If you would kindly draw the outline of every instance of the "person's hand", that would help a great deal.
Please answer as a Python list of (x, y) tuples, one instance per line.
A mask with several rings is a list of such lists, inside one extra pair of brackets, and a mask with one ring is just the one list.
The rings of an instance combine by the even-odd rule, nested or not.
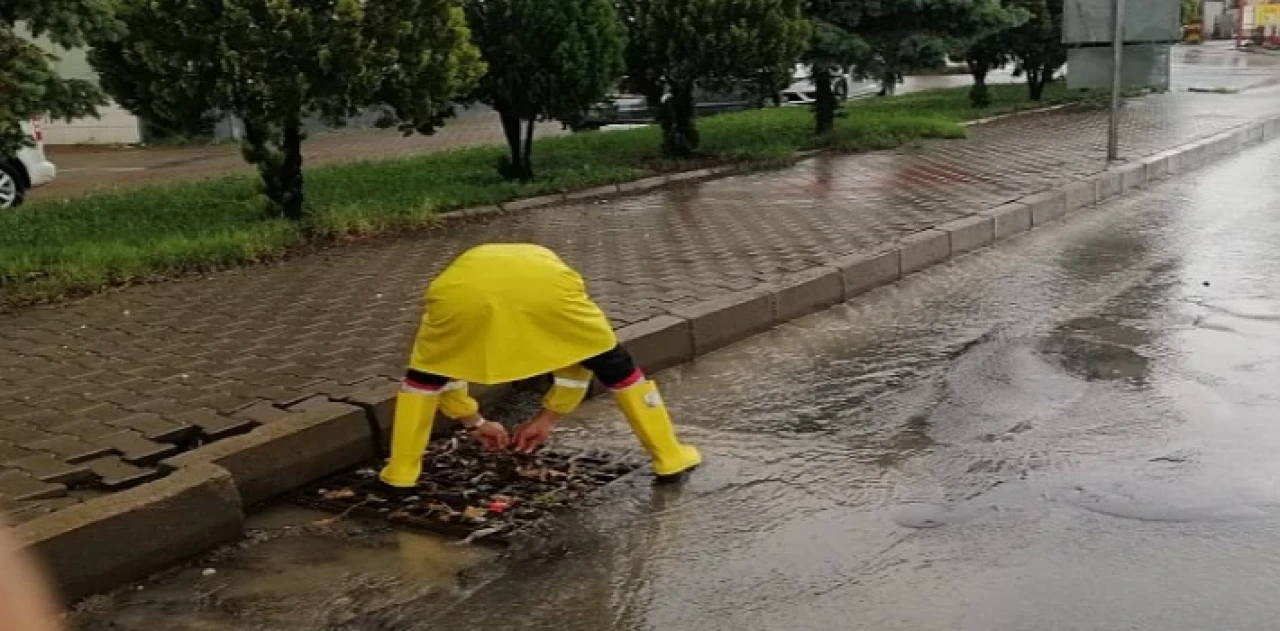
[(485, 449), (492, 451), (504, 450), (509, 447), (511, 439), (504, 426), (500, 423), (488, 421), (478, 416), (474, 420), (462, 421), (468, 429), (472, 437), (483, 445)]
[(527, 454), (532, 452), (548, 440), (558, 421), (558, 415), (545, 409), (544, 411), (532, 419), (518, 426), (515, 433), (514, 444), (516, 451)]

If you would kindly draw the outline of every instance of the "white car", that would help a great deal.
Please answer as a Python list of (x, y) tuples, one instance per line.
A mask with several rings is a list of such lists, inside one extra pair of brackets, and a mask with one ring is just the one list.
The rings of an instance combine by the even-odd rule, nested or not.
[[(811, 105), (817, 101), (816, 88), (812, 80), (812, 72), (809, 66), (801, 64), (795, 67), (792, 78), (792, 82), (782, 93), (782, 105), (786, 106), (805, 105)], [(875, 82), (855, 80), (850, 74), (833, 71), (832, 82), (832, 90), (837, 101), (843, 102), (852, 98), (862, 98), (877, 93), (880, 87)]]
[(0, 156), (0, 209), (16, 207), (22, 203), (28, 190), (51, 182), (56, 177), (56, 167), (46, 159), (43, 147), (44, 136), (40, 121), (33, 118), (30, 122), (22, 123), (22, 128), (34, 141), (33, 146), (21, 148), (14, 156)]

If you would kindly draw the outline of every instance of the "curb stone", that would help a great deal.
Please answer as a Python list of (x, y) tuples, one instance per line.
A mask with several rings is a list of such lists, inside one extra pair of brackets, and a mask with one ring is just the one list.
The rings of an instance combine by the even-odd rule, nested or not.
[(1098, 201), (1098, 187), (1093, 183), (1085, 181), (1071, 182), (1062, 188), (1066, 197), (1066, 210), (1068, 213), (1085, 208), (1092, 207), (1096, 205)]
[(900, 252), (892, 247), (888, 247), (881, 250), (867, 253), (856, 253), (837, 258), (831, 265), (840, 270), (844, 281), (844, 299), (848, 300), (879, 287), (896, 282), (903, 276)]
[[(1067, 194), (1063, 187), (1025, 197), (1019, 201), (1027, 206), (1030, 211), (1032, 228), (1058, 220), (1067, 214)], [(1106, 177), (1107, 173), (1105, 172), (1092, 182), (1095, 188), (1102, 177)], [(1100, 195), (1096, 198), (1101, 199)]]
[[(1028, 231), (1032, 228), (1032, 220), (1031, 207), (1020, 201), (1014, 201), (980, 213), (979, 215), (990, 216), (994, 221), (994, 237), (997, 241), (1006, 239), (1020, 233)], [(1086, 188), (1094, 191), (1094, 186), (1090, 185)]]
[[(67, 598), (73, 599), (106, 590), (241, 536), (243, 528), (242, 508), (374, 456), (376, 431), (388, 437), (397, 383), (388, 380), (333, 399), (323, 395), (302, 401), (253, 431), (163, 461), (176, 472), (158, 481), (89, 501), (17, 526), (18, 535), (43, 557)], [(877, 249), (847, 254), (758, 287), (721, 296), (623, 327), (618, 332), (619, 339), (650, 372), (671, 368), (775, 326), (846, 301), (911, 274), (1063, 218), (1068, 213), (1174, 175), (1188, 173), (1216, 157), (1280, 136), (1279, 116), (1104, 171), (927, 229)], [(648, 178), (651, 185), (737, 172), (733, 167), (696, 170), (673, 180), (672, 176)], [(479, 209), (480, 214), (534, 207), (533, 201), (559, 202), (564, 196), (550, 196)], [(511, 391), (501, 387), (475, 390), (482, 404), (492, 404)]]
[(56, 584), (65, 602), (70, 602), (146, 576), (211, 548), (240, 538), (243, 533), (243, 506), (229, 472), (213, 465), (202, 464), (183, 468), (160, 480), (124, 491), (88, 501), (19, 525), (15, 529), (16, 536), (42, 560), (46, 571)]
[(668, 315), (661, 315), (621, 328), (618, 332), (619, 341), (632, 355), (636, 362), (653, 373), (691, 361), (695, 356), (693, 342), (692, 327), (688, 320)]
[(774, 290), (767, 286), (729, 293), (691, 306), (672, 309), (671, 315), (687, 320), (690, 324), (694, 357), (700, 356), (769, 329), (777, 323)]
[(964, 254), (991, 245), (995, 240), (995, 219), (989, 216), (975, 215), (970, 217), (956, 220), (941, 225), (937, 228), (950, 234), (950, 248), (952, 256)]
[(790, 274), (778, 283), (779, 288), (776, 293), (774, 320), (781, 322), (789, 321), (811, 313), (824, 310), (844, 301), (844, 280), (842, 272), (838, 269), (826, 266), (819, 266)]
[(901, 269), (901, 274), (904, 276), (915, 273), (944, 262), (951, 257), (950, 234), (934, 228), (930, 228), (910, 235), (900, 240), (898, 245)]
[(179, 470), (202, 463), (214, 464), (229, 473), (245, 506), (250, 506), (312, 481), (334, 471), (349, 467), (374, 457), (375, 451), (365, 411), (353, 405), (326, 401), (308, 404), (301, 412), (284, 412), (281, 417), (246, 434), (222, 440), (168, 459), (162, 463)]

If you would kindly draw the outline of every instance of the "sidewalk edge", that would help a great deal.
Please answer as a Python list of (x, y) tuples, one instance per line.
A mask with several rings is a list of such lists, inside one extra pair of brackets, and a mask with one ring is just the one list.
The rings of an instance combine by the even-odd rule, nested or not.
[(15, 533), (19, 540), (35, 552), (66, 602), (111, 589), (129, 581), (138, 579), (216, 546), (238, 539), (243, 533), (243, 505), (229, 471), (212, 465), (205, 464), (181, 469), (164, 478), (135, 488), (94, 499), (16, 526)]

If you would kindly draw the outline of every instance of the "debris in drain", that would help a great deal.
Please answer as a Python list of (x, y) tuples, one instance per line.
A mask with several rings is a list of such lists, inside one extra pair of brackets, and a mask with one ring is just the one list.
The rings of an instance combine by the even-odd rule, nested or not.
[(635, 470), (640, 465), (608, 453), (596, 451), (569, 453), (544, 449), (532, 455), (487, 452), (463, 433), (448, 439), (433, 442), (424, 461), (424, 472), (416, 488), (392, 493), (377, 480), (377, 469), (366, 467), (333, 476), (298, 490), (292, 497), (299, 504), (343, 515), (387, 520), (393, 524), (463, 538), (465, 542), (507, 543), (512, 535), (556, 510), (572, 506), (594, 490)]

